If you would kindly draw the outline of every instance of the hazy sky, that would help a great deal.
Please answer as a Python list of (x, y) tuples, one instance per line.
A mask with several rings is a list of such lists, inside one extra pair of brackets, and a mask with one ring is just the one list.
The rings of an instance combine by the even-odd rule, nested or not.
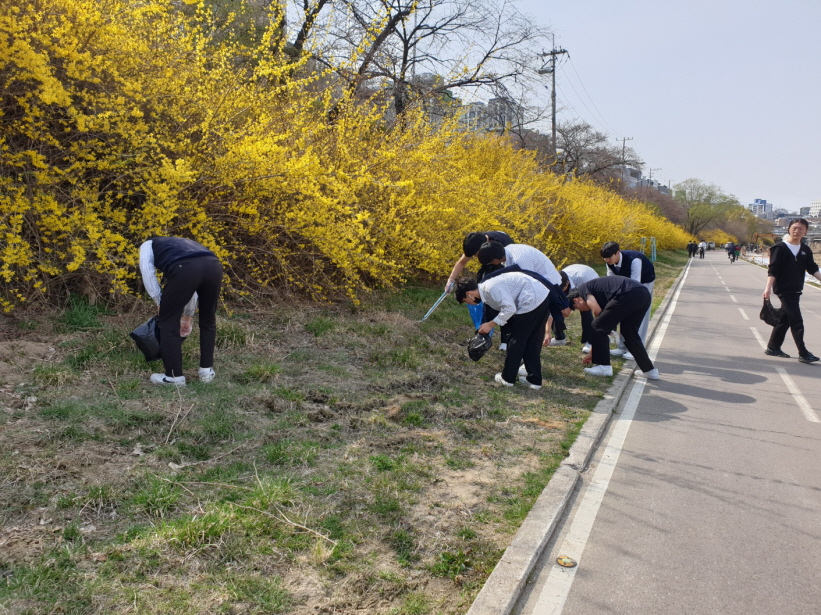
[(556, 46), (569, 50), (557, 72), (557, 100), (559, 120), (582, 118), (620, 144), (623, 137), (633, 137), (628, 142), (645, 162), (645, 177), (651, 167), (654, 180), (676, 183), (691, 177), (716, 184), (746, 205), (758, 197), (793, 212), (821, 195), (821, 0), (518, 0), (519, 10), (556, 32)]

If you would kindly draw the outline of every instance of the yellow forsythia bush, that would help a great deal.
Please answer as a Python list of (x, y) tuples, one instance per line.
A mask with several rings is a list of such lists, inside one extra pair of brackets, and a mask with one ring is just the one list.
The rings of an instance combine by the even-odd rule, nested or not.
[(453, 123), (431, 124), (422, 113), (411, 110), (394, 127), (379, 103), (350, 100), (332, 79), (305, 59), (296, 62), (281, 51), (281, 32), (272, 27), (240, 38), (212, 18), (205, 4), (118, 0), (5, 0), (0, 9), (0, 299), (4, 310), (37, 296), (52, 298), (72, 292), (124, 294), (137, 290), (137, 245), (152, 235), (188, 235), (213, 249), (225, 263), (230, 292), (264, 297), (294, 291), (316, 298), (346, 297), (356, 300), (361, 293), (375, 287), (395, 287), (411, 276), (444, 276), (461, 251), (462, 236), (473, 230), (508, 230), (516, 240), (543, 248), (557, 263), (595, 259), (603, 242), (617, 239), (625, 248), (637, 248), (640, 237), (656, 236), (660, 249), (677, 248), (688, 241), (683, 231), (644, 207), (591, 184), (565, 181), (541, 170), (530, 154), (513, 151), (504, 138), (460, 132)]

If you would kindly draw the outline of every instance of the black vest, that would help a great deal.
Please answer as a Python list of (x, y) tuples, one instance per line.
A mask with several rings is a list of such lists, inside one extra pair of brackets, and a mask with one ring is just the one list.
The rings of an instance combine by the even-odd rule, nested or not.
[(152, 249), (154, 257), (154, 267), (164, 273), (167, 273), (170, 265), (180, 260), (193, 257), (206, 256), (217, 257), (214, 253), (202, 245), (192, 239), (173, 237), (152, 237)]
[(622, 259), (621, 266), (618, 268), (609, 264), (607, 266), (614, 274), (626, 277), (631, 277), (631, 265), (633, 260), (637, 258), (642, 261), (641, 280), (639, 281), (643, 284), (655, 281), (655, 271), (652, 262), (641, 252), (629, 250), (621, 250)]

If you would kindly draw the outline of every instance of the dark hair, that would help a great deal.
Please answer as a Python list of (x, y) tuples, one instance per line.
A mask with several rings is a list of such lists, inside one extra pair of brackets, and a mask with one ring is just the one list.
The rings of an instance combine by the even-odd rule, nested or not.
[(488, 275), (505, 267), (501, 264), (488, 264), (486, 265), (482, 265), (477, 272), (476, 277), (477, 283), (481, 283)]
[(809, 224), (807, 220), (803, 218), (794, 218), (789, 221), (787, 228), (789, 229), (792, 225), (797, 223), (800, 224), (804, 225), (807, 230), (809, 229)]
[(487, 237), (485, 233), (472, 232), (467, 235), (463, 241), (463, 252), (465, 256), (472, 257), (476, 254), (482, 245), (487, 241)]
[(559, 272), (561, 278), (561, 282), (560, 286), (562, 290), (566, 292), (566, 291), (570, 289), (570, 281), (568, 275), (563, 271)]
[(601, 249), (600, 252), (602, 258), (608, 258), (614, 255), (620, 251), (620, 247), (618, 243), (612, 241), (604, 244)]
[(458, 281), (454, 293), (455, 298), (459, 304), (463, 303), (467, 292), (473, 290), (478, 290), (478, 284), (476, 280), (472, 278), (466, 278)]
[(482, 265), (488, 265), (491, 261), (499, 259), (505, 259), (506, 255), (504, 247), (502, 244), (496, 241), (488, 241), (483, 243), (476, 254), (479, 261)]
[(571, 310), (577, 309), (574, 303), (574, 299), (579, 298), (581, 293), (576, 289), (572, 289), (566, 293), (566, 296), (570, 305), (569, 306)]

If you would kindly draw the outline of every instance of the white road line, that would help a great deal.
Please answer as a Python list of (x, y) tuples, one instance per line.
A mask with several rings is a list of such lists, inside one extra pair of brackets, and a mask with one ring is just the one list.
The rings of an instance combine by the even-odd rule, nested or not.
[(733, 302), (738, 303), (738, 301), (734, 295), (730, 295), (730, 299), (731, 298)]
[(777, 367), (774, 369), (779, 373), (787, 388), (792, 395), (803, 414), (808, 421), (817, 423), (821, 421), (795, 383), (784, 368)]
[(738, 309), (743, 319), (748, 321), (750, 320), (746, 313), (745, 312), (741, 307), (738, 307)]
[(725, 286), (725, 290), (728, 292), (731, 292), (731, 289), (729, 287)]
[(756, 338), (760, 345), (762, 349), (766, 350), (767, 346), (767, 344), (762, 337), (758, 330), (754, 327), (750, 327), (751, 330), (755, 338)]
[[(634, 382), (629, 396), (621, 414), (617, 418), (605, 450), (589, 485), (573, 518), (570, 528), (561, 545), (560, 553), (576, 560), (578, 565), (572, 568), (564, 568), (555, 563), (551, 568), (548, 578), (539, 596), (533, 611), (533, 615), (559, 615), (563, 609), (577, 570), (583, 565), (582, 556), (600, 506), (604, 497), (647, 381), (643, 378), (638, 378)], [(674, 311), (689, 270), (689, 263), (687, 270), (655, 335), (648, 351), (651, 360), (655, 360)]]

